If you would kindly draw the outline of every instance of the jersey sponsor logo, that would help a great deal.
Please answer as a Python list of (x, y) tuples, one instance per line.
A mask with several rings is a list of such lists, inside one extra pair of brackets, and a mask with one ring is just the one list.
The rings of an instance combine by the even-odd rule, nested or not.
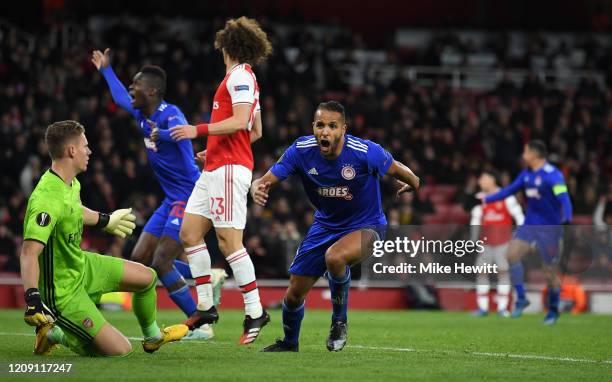
[(70, 243), (80, 242), (80, 237), (81, 239), (82, 233), (80, 232), (74, 232), (67, 235), (67, 242)]
[(335, 186), (331, 187), (323, 187), (317, 188), (317, 192), (320, 196), (324, 197), (335, 198), (342, 198), (346, 200), (352, 200), (353, 196), (350, 192), (349, 187), (345, 186)]
[(308, 172), (308, 174), (315, 175), (319, 175), (315, 167), (311, 168)]
[(355, 177), (356, 173), (355, 169), (350, 165), (344, 165), (344, 166), (341, 171), (341, 175), (344, 179), (348, 180), (352, 180)]
[(94, 327), (93, 326), (93, 322), (91, 318), (88, 317), (84, 319), (82, 323), (83, 327), (88, 328)]
[(484, 214), (483, 219), (483, 221), (493, 222), (497, 222), (502, 221), (505, 219), (505, 215), (496, 211), (490, 210), (489, 210)]
[(249, 89), (249, 85), (238, 85), (234, 86), (234, 91), (248, 91)]
[(48, 226), (49, 225), (51, 221), (51, 217), (48, 213), (44, 212), (40, 212), (36, 217), (36, 222), (39, 226), (44, 227)]
[(541, 197), (537, 188), (527, 188), (525, 191), (527, 197), (529, 198), (533, 198), (540, 199)]
[(159, 151), (158, 150), (156, 143), (156, 142), (146, 137), (144, 139), (145, 147), (155, 152)]

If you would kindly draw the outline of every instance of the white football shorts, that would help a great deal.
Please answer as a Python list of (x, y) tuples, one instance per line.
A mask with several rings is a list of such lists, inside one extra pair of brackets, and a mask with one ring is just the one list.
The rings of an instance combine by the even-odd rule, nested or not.
[(212, 221), (214, 227), (244, 229), (246, 224), (247, 200), (252, 178), (252, 171), (242, 165), (224, 165), (212, 171), (204, 171), (199, 178), (187, 203), (185, 210), (188, 213), (204, 216)]

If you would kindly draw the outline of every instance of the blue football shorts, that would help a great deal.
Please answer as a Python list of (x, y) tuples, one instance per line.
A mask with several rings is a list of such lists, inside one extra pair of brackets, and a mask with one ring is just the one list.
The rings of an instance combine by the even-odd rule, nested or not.
[(144, 227), (143, 231), (151, 234), (156, 237), (166, 236), (171, 238), (180, 243), (179, 235), (185, 211), (186, 200), (178, 200), (172, 201), (168, 199), (165, 199), (149, 219)]
[(514, 239), (519, 239), (524, 241), (531, 245), (535, 246), (543, 262), (548, 265), (554, 264), (558, 261), (563, 235), (563, 226), (557, 225), (523, 225), (518, 227), (514, 235)]
[(325, 253), (332, 245), (343, 237), (352, 232), (367, 229), (374, 231), (378, 236), (377, 240), (381, 240), (385, 237), (386, 225), (357, 227), (343, 230), (332, 230), (324, 227), (315, 221), (311, 227), (297, 250), (296, 255), (289, 269), (290, 273), (295, 275), (321, 277), (327, 269), (325, 259)]

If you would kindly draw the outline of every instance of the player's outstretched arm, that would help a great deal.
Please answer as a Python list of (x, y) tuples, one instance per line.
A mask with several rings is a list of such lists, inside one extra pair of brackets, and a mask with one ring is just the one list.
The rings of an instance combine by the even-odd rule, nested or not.
[(24, 297), (26, 305), (26, 310), (24, 314), (24, 321), (31, 326), (38, 326), (47, 324), (51, 321), (42, 302), (38, 288), (39, 274), (39, 266), (38, 257), (44, 248), (44, 244), (35, 240), (24, 240), (20, 255), (20, 267), (23, 286), (25, 292)]
[(510, 196), (515, 194), (522, 188), (523, 184), (523, 173), (522, 171), (513, 182), (509, 185), (496, 193), (489, 195), (477, 194), (477, 197), (481, 199), (485, 203), (490, 203), (501, 200), (505, 199)]
[(136, 113), (135, 112), (131, 105), (131, 98), (126, 88), (117, 77), (110, 64), (110, 50), (108, 47), (103, 53), (97, 49), (93, 51), (91, 60), (98, 70), (104, 77), (110, 89), (114, 102), (121, 107), (132, 114)]
[(222, 121), (210, 124), (201, 124), (196, 126), (190, 125), (179, 125), (169, 129), (171, 137), (176, 140), (193, 139), (199, 136), (216, 135), (229, 135), (242, 130), (247, 130), (252, 106), (252, 104), (244, 103), (233, 105), (233, 115), (230, 117)]
[(257, 205), (265, 206), (267, 202), (270, 189), (281, 181), (269, 170), (264, 176), (254, 181), (251, 186), (250, 191), (251, 196)]
[(398, 180), (401, 186), (397, 193), (397, 197), (404, 193), (409, 192), (416, 191), (420, 186), (420, 179), (414, 174), (412, 170), (402, 163), (396, 160), (395, 159), (387, 171), (388, 175), (392, 176)]
[(101, 228), (105, 231), (121, 238), (131, 235), (136, 226), (134, 222), (137, 218), (131, 212), (131, 208), (115, 210), (112, 214), (107, 214), (94, 211), (84, 206), (83, 207), (83, 224), (89, 226), (93, 226), (97, 228)]

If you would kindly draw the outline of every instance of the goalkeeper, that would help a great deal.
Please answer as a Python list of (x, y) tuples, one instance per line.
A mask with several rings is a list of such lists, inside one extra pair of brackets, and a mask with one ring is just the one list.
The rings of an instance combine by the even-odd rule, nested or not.
[(94, 226), (122, 238), (131, 234), (135, 226), (131, 209), (118, 210), (109, 215), (90, 210), (81, 204), (80, 187), (76, 175), (86, 170), (91, 152), (88, 146), (82, 125), (74, 121), (60, 121), (52, 124), (47, 128), (45, 138), (52, 161), (51, 168), (43, 175), (29, 199), (24, 224), (24, 241), (20, 258), (22, 279), (25, 292), (26, 310), (24, 319), (29, 325), (36, 326), (35, 354), (46, 355), (58, 344), (66, 346), (78, 354), (89, 356), (123, 356), (132, 353), (132, 346), (126, 337), (106, 321), (96, 306), (102, 294), (115, 291), (133, 291), (133, 307), (144, 336), (143, 347), (146, 352), (152, 353), (168, 342), (179, 340), (188, 332), (186, 325), (174, 325), (161, 330), (156, 321), (156, 274), (151, 268), (122, 259), (84, 251), (80, 247), (83, 225)]

